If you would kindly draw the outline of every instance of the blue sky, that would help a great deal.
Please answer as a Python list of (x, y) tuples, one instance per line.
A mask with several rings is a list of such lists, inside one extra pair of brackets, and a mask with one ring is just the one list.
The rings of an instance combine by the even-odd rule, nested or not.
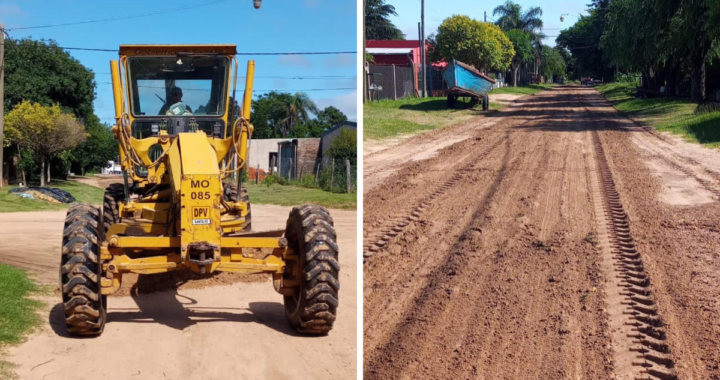
[[(576, 22), (578, 14), (587, 14), (586, 10), (589, 0), (516, 0), (515, 3), (521, 5), (523, 9), (536, 6), (541, 7), (543, 11), (544, 30), (546, 35), (551, 36), (545, 40), (545, 44), (555, 46), (555, 36), (559, 34), (560, 30), (567, 28)], [(487, 12), (488, 22), (493, 21), (492, 10), (499, 5), (503, 4), (505, 0), (485, 1), (447, 0), (425, 0), (426, 9), (425, 13), (426, 23), (425, 31), (426, 36), (436, 32), (438, 27), (444, 19), (456, 14), (466, 15), (482, 21), (484, 16), (484, 12)], [(406, 35), (406, 39), (418, 40), (418, 23), (420, 19), (420, 0), (387, 0), (386, 3), (395, 6), (399, 17), (392, 17), (392, 21)], [(564, 22), (560, 22), (560, 14), (570, 14), (566, 16)]]
[[(228, 43), (237, 44), (239, 52), (280, 52), (357, 51), (357, 0), (264, 0), (261, 9), (255, 11), (250, 0), (129, 0), (117, 2), (86, 0), (0, 0), (0, 22), (5, 24), (12, 38), (54, 39), (60, 46), (116, 49), (120, 44), (175, 44)], [(306, 93), (322, 108), (332, 105), (340, 109), (352, 120), (357, 120), (357, 58), (355, 54), (318, 56), (238, 56), (242, 74), (248, 58), (256, 61), (255, 90), (290, 91), (308, 89), (325, 89)], [(113, 123), (114, 114), (108, 62), (117, 58), (117, 53), (69, 51), (71, 55), (96, 73), (97, 93), (95, 112), (104, 122)], [(199, 8), (126, 20), (31, 30), (12, 30), (13, 28), (101, 19), (167, 10), (208, 3), (213, 3)], [(343, 78), (324, 78), (288, 79), (294, 77), (318, 77), (337, 76)], [(332, 88), (352, 88), (343, 90), (326, 90)], [(238, 88), (243, 89), (244, 83), (239, 81)]]

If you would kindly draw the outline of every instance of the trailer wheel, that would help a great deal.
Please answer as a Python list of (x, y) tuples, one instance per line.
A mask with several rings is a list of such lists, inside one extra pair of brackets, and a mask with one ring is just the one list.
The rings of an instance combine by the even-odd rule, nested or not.
[(60, 285), (66, 326), (69, 333), (73, 335), (101, 335), (106, 319), (106, 297), (101, 294), (100, 284), (103, 272), (99, 246), (104, 237), (101, 211), (97, 208), (90, 205), (81, 204), (70, 207), (66, 215), (62, 244), (62, 254), (60, 270)]
[(483, 96), (483, 105), (482, 107), (483, 111), (488, 111), (489, 107), (489, 94), (488, 96), (487, 94)]
[(455, 108), (456, 98), (454, 95), (450, 94), (448, 94), (447, 97), (447, 108)]
[(290, 325), (301, 333), (317, 335), (326, 335), (332, 328), (337, 314), (339, 285), (339, 278), (338, 247), (336, 243), (336, 234), (333, 224), (333, 220), (326, 208), (309, 204), (293, 208), (287, 222), (285, 236), (298, 259), (292, 262), (292, 272), (301, 274), (299, 279), (300, 285), (295, 290), (293, 295), (284, 297), (285, 309)]

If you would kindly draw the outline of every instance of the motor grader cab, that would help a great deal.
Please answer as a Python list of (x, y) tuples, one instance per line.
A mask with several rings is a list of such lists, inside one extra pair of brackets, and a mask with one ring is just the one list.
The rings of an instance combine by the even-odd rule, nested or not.
[[(250, 117), (254, 62), (249, 60), (241, 106), (235, 99), (238, 67), (235, 45), (120, 45), (119, 60), (111, 62), (116, 124), (112, 130), (119, 143), (123, 182), (111, 185), (106, 189), (103, 206), (75, 205), (68, 210), (64, 228), (60, 277), (67, 329), (71, 334), (96, 335), (102, 333), (106, 318), (107, 296), (119, 289), (125, 272), (149, 275), (180, 270), (209, 274), (221, 271), (271, 275), (275, 290), (282, 295), (290, 324), (302, 333), (325, 334), (332, 328), (338, 305), (338, 250), (333, 221), (327, 210), (313, 204), (293, 208), (283, 230), (252, 231), (250, 202), (238, 171), (245, 167), (253, 128)], [(251, 253), (260, 249), (269, 252), (263, 259)], [(228, 181), (235, 172), (237, 182)]]

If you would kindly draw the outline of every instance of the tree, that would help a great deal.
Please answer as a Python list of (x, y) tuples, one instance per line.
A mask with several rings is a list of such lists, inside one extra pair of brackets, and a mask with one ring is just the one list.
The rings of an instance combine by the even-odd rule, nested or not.
[(24, 101), (35, 102), (45, 106), (57, 104), (64, 110), (72, 112), (81, 119), (86, 119), (93, 114), (93, 103), (95, 96), (95, 88), (94, 73), (88, 69), (62, 49), (52, 40), (39, 40), (23, 39), (19, 40), (7, 39), (5, 43), (5, 99), (6, 111), (12, 110), (15, 106)]
[(612, 79), (615, 71), (615, 66), (610, 59), (609, 55), (600, 47), (600, 39), (606, 28), (606, 19), (604, 10), (591, 10), (589, 16), (581, 16), (575, 24), (569, 28), (560, 32), (556, 40), (557, 45), (570, 51), (572, 55), (575, 65), (575, 75), (580, 76), (586, 76), (601, 77), (607, 80)]
[(317, 113), (317, 120), (327, 128), (331, 128), (333, 126), (348, 120), (347, 116), (340, 110), (333, 106), (329, 106)]
[(448, 61), (455, 59), (471, 65), (480, 70), (507, 70), (515, 54), (512, 43), (498, 26), (485, 23), (472, 19), (467, 16), (456, 15), (444, 20), (437, 30), (435, 57), (444, 59)]
[(557, 49), (551, 47), (546, 45), (542, 45), (540, 51), (540, 57), (541, 63), (540, 70), (540, 74), (546, 78), (564, 77), (566, 73), (566, 64), (562, 56)]
[(7, 114), (5, 121), (10, 142), (15, 143), (21, 148), (31, 151), (41, 164), (40, 176), (41, 180), (41, 186), (45, 186), (45, 166), (51, 155), (73, 148), (86, 139), (84, 128), (72, 114), (63, 113), (58, 104), (48, 107), (35, 103), (24, 101)]
[(530, 60), (534, 57), (532, 43), (529, 33), (523, 31), (518, 29), (513, 29), (505, 33), (508, 38), (512, 43), (515, 54), (512, 59), (511, 63), (513, 82), (513, 87), (517, 87), (517, 73), (522, 63), (524, 63)]
[(280, 125), (282, 137), (286, 137), (298, 123), (304, 123), (310, 120), (309, 115), (311, 113), (317, 114), (319, 112), (315, 103), (309, 98), (307, 94), (299, 92), (287, 97), (283, 105), (284, 117), (281, 121)]
[(332, 141), (330, 149), (326, 153), (335, 159), (343, 161), (349, 160), (352, 166), (357, 164), (357, 132), (346, 128), (341, 128), (339, 136)]
[(389, 19), (390, 16), (398, 16), (394, 6), (385, 3), (385, 0), (367, 0), (365, 11), (365, 30), (367, 39), (382, 40), (404, 40), (404, 35)]
[(540, 46), (544, 36), (542, 32), (543, 24), (541, 17), (543, 13), (541, 7), (533, 7), (524, 12), (521, 6), (509, 0), (504, 4), (497, 7), (493, 10), (493, 16), (500, 15), (496, 23), (503, 31), (520, 30), (529, 34), (531, 40), (536, 47)]
[(70, 161), (74, 163), (80, 171), (83, 176), (85, 172), (94, 168), (105, 166), (111, 160), (116, 161), (119, 155), (119, 147), (109, 126), (101, 124), (94, 116), (92, 119), (86, 121), (87, 140), (79, 145), (71, 151)]
[[(255, 128), (254, 137), (259, 138), (288, 138), (319, 137), (325, 129), (348, 118), (336, 108), (331, 106), (319, 111), (313, 101), (304, 93), (289, 94), (287, 93), (271, 92), (261, 95), (252, 102), (252, 111), (251, 120)], [(313, 113), (317, 118), (310, 118)]]

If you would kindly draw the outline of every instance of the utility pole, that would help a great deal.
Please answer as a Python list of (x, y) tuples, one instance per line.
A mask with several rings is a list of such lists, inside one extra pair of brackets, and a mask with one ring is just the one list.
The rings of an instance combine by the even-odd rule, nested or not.
[(427, 97), (426, 88), (427, 90), (426, 81), (426, 76), (427, 72), (426, 67), (426, 56), (425, 27), (425, 0), (421, 0), (421, 54), (422, 80), (422, 98)]
[(484, 22), (487, 23), (487, 13), (488, 12), (484, 11)]
[(4, 60), (5, 32), (4, 25), (0, 23), (0, 189), (2, 189), (4, 181), (4, 157), (3, 155), (4, 121)]
[(363, 16), (363, 56), (361, 61), (362, 63), (363, 87), (363, 103), (365, 103), (367, 99), (367, 83), (366, 62), (366, 24), (365, 20), (366, 14), (366, 0), (363, 0), (363, 10), (362, 8)]

